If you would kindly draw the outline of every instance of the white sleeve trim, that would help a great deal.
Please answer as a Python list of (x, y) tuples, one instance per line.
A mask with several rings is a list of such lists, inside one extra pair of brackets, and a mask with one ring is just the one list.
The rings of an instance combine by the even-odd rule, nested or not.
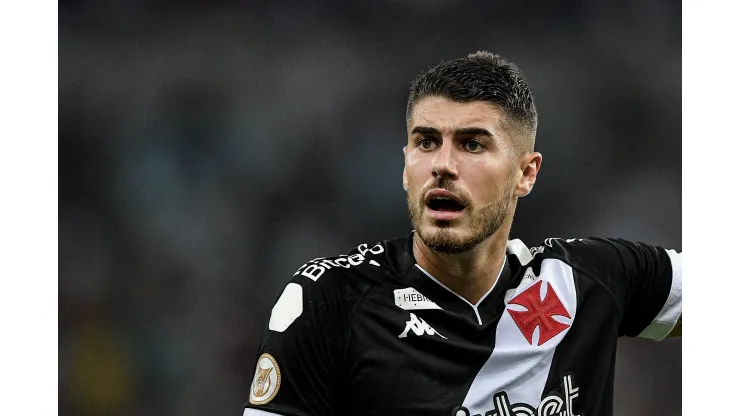
[(527, 265), (534, 258), (530, 252), (528, 247), (519, 239), (514, 239), (507, 242), (507, 249), (508, 253), (515, 254), (518, 258), (521, 265)]
[(245, 408), (243, 415), (244, 416), (269, 416), (271, 415), (280, 416), (279, 414), (268, 412), (261, 410), (249, 408)]
[(638, 337), (651, 339), (659, 341), (664, 339), (672, 331), (681, 315), (682, 311), (682, 253), (678, 253), (674, 250), (666, 250), (671, 262), (673, 273), (672, 282), (670, 292), (665, 304), (657, 316), (653, 319), (652, 323), (639, 334)]

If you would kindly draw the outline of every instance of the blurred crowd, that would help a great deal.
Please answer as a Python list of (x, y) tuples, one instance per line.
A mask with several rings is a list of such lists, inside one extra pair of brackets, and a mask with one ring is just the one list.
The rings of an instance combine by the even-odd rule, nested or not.
[[(401, 180), (405, 139), (405, 106), (411, 78), (435, 64), (479, 50), (497, 52), (518, 63), (532, 85), (541, 118), (536, 149), (544, 154), (542, 170), (533, 194), (521, 201), (511, 236), (532, 245), (547, 237), (612, 236), (681, 249), (681, 3), (672, 1), (580, 2), (491, 2), (388, 0), (364, 2), (148, 2), (78, 0), (59, 2), (59, 407), (63, 415), (240, 415), (254, 371), (257, 346), (274, 301), (295, 270), (308, 259), (342, 253), (359, 244), (408, 234), (410, 227)], [(679, 415), (681, 411), (681, 341), (621, 340), (617, 368), (615, 415)]]

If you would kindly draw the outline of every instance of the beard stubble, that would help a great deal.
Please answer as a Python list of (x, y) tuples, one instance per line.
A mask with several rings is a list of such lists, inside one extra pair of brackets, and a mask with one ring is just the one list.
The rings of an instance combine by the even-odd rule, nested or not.
[[(511, 176), (509, 177), (500, 195), (494, 200), (482, 206), (475, 206), (467, 196), (455, 191), (454, 187), (449, 180), (440, 180), (434, 186), (428, 187), (421, 192), (419, 201), (411, 201), (407, 192), (407, 200), (409, 215), (414, 228), (424, 244), (432, 250), (437, 252), (455, 254), (469, 251), (498, 231), (506, 218), (511, 201), (510, 196), (513, 190), (514, 184)], [(426, 207), (424, 196), (428, 190), (435, 188), (442, 188), (454, 193), (462, 198), (466, 209), (469, 213), (468, 229), (463, 232), (461, 236), (456, 236), (452, 233), (453, 221), (446, 221), (434, 220), (433, 229), (428, 232), (422, 229), (423, 212)]]

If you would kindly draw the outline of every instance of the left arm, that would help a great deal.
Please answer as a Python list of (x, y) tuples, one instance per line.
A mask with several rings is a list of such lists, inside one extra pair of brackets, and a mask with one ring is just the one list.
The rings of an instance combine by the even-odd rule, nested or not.
[(576, 265), (601, 284), (613, 296), (620, 314), (619, 336), (639, 337), (657, 340), (681, 336), (682, 292), (682, 253), (656, 246), (622, 239), (600, 238), (584, 238), (580, 239), (551, 239), (549, 244), (555, 254), (565, 258), (569, 264)]
[[(638, 337), (661, 340), (667, 337), (675, 338), (681, 337), (682, 329), (681, 319), (682, 315), (682, 253), (671, 250), (664, 250), (670, 261), (669, 265), (671, 282), (668, 295), (659, 313), (653, 318), (651, 323), (645, 328), (641, 332)], [(649, 274), (636, 282), (635, 290), (643, 290), (646, 285), (645, 280), (655, 278)], [(640, 299), (640, 295), (636, 298)]]

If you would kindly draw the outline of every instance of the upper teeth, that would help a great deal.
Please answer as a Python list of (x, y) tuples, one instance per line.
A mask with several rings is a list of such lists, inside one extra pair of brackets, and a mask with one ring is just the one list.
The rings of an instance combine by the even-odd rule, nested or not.
[(451, 198), (443, 197), (435, 197), (435, 199), (442, 200), (451, 200)]

